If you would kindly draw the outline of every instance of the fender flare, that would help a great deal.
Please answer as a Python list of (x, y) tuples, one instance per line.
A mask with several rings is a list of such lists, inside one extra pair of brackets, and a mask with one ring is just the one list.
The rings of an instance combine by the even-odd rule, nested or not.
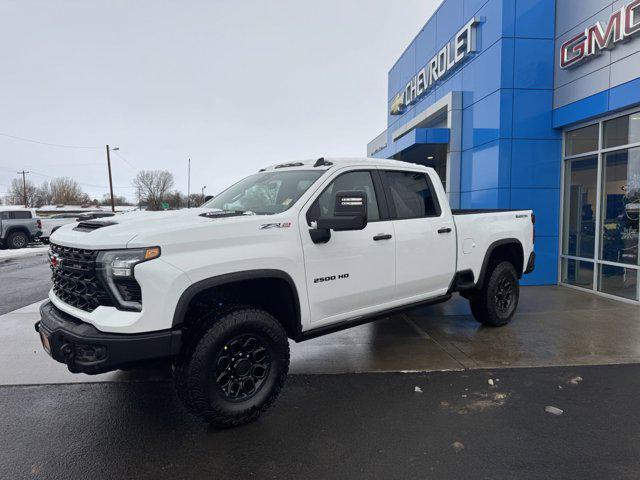
[[(493, 253), (496, 248), (504, 245), (513, 244), (517, 245), (521, 250), (524, 263), (524, 249), (521, 242), (516, 238), (505, 238), (493, 242), (489, 246), (485, 254), (479, 275), (476, 283), (476, 287), (481, 287), (484, 283), (484, 281), (489, 262)], [(517, 267), (518, 276), (521, 277), (523, 272), (522, 270), (525, 264)]]
[(201, 280), (189, 286), (181, 295), (177, 303), (173, 316), (172, 327), (180, 324), (184, 318), (191, 300), (199, 293), (213, 287), (222, 286), (244, 280), (267, 279), (271, 278), (287, 281), (293, 295), (294, 306), (295, 324), (300, 331), (301, 329), (301, 317), (300, 302), (298, 292), (295, 283), (289, 274), (283, 271), (274, 269), (256, 269), (236, 272), (219, 275)]

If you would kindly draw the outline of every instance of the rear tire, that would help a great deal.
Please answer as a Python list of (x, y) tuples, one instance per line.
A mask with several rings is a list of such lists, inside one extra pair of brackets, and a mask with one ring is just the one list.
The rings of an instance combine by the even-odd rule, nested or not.
[(16, 231), (9, 234), (7, 240), (7, 244), (10, 249), (16, 249), (25, 248), (29, 242), (28, 237), (25, 233), (20, 231)]
[(250, 307), (237, 307), (223, 314), (214, 314), (202, 320), (198, 332), (194, 334), (174, 364), (174, 379), (178, 395), (189, 412), (216, 427), (233, 427), (253, 421), (275, 401), (286, 379), (289, 365), (289, 346), (286, 334), (279, 322), (267, 312)]
[(514, 266), (509, 262), (505, 261), (495, 265), (487, 274), (488, 278), (480, 291), (470, 298), (470, 305), (472, 314), (477, 321), (486, 326), (498, 327), (508, 324), (512, 318), (516, 310), (519, 298), (519, 283), (517, 273)]

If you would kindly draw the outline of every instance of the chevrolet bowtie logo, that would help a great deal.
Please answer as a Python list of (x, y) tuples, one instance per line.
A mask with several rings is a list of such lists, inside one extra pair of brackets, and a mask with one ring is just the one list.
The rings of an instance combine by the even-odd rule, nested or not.
[(57, 254), (51, 254), (50, 257), (50, 264), (53, 269), (57, 269), (57, 268), (61, 267), (62, 262), (62, 258)]
[(390, 109), (390, 115), (399, 115), (403, 113), (406, 107), (404, 96), (404, 92), (401, 92), (396, 95), (392, 101)]

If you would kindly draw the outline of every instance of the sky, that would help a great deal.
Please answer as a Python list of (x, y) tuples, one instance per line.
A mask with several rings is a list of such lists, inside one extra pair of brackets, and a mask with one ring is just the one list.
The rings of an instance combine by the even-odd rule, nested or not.
[[(100, 199), (108, 192), (105, 144), (121, 148), (112, 154), (114, 193), (135, 199), (131, 181), (139, 169), (167, 169), (175, 175), (177, 190), (187, 191), (187, 159), (191, 157), (191, 190), (216, 194), (237, 180), (269, 164), (325, 156), (365, 156), (367, 143), (386, 128), (387, 72), (439, 4), (441, 0), (272, 0), (214, 1), (86, 0), (68, 1), (1, 0), (0, 9), (0, 195), (5, 194), (17, 171), (30, 170), (27, 178), (37, 184), (59, 175), (75, 178), (91, 196)], [(10, 137), (19, 137), (67, 147), (30, 142)]]

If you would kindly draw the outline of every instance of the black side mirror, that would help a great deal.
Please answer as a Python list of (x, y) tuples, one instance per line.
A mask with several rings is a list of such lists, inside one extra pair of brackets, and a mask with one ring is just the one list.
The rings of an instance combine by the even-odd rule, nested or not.
[(367, 197), (366, 192), (358, 191), (341, 191), (336, 193), (335, 199), (334, 216), (317, 219), (316, 228), (310, 230), (310, 235), (314, 243), (327, 243), (331, 236), (330, 230), (340, 231), (363, 230), (367, 224)]

